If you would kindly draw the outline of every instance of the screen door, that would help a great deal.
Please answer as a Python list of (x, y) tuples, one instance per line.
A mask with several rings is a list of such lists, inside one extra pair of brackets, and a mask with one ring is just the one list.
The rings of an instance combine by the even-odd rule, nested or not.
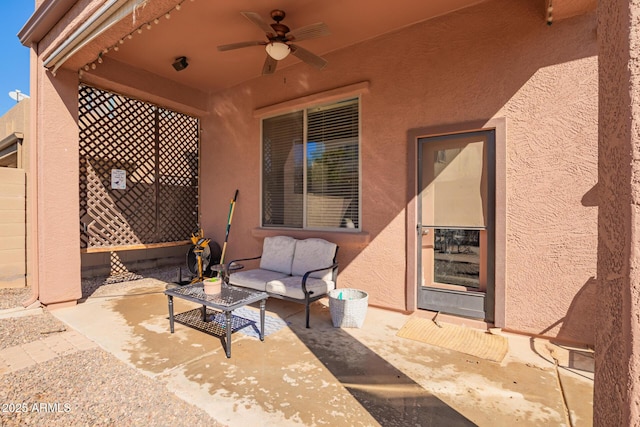
[(419, 308), (493, 321), (493, 302), (494, 194), (494, 155), (495, 135), (493, 130), (448, 135), (419, 138), (418, 191), (419, 223), (417, 227), (418, 235), (418, 257), (419, 263), (418, 304)]

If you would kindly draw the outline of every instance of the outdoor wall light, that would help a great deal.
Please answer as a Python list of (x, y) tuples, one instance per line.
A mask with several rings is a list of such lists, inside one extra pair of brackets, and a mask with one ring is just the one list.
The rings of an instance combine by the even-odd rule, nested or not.
[(269, 56), (276, 60), (281, 60), (285, 58), (289, 55), (290, 49), (288, 45), (284, 43), (280, 42), (273, 42), (266, 45), (266, 50)]
[(183, 70), (188, 67), (189, 63), (188, 65), (187, 58), (184, 56), (182, 56), (178, 58), (177, 57), (174, 63), (172, 64), (173, 68), (177, 71), (179, 71)]

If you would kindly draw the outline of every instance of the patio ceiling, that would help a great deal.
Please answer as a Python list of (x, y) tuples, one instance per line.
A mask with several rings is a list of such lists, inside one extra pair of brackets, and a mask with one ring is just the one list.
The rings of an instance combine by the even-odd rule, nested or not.
[[(488, 0), (454, 0), (406, 1), (399, 7), (390, 6), (389, 1), (375, 0), (281, 0), (277, 3), (270, 0), (238, 0), (234, 2), (202, 0), (155, 0), (149, 3), (141, 0), (106, 0), (103, 5), (115, 4), (110, 13), (123, 6), (134, 11), (132, 20), (130, 14), (95, 36), (79, 44), (76, 50), (62, 60), (57, 59), (57, 66), (75, 71), (95, 62), (102, 51), (105, 61), (115, 60), (136, 69), (141, 69), (203, 92), (216, 92), (256, 77), (260, 76), (266, 53), (261, 45), (220, 53), (215, 47), (219, 45), (251, 40), (266, 40), (264, 33), (241, 15), (241, 10), (259, 13), (267, 23), (271, 23), (270, 11), (276, 8), (284, 10), (287, 15), (283, 21), (291, 30), (321, 21), (327, 24), (331, 32), (330, 36), (298, 42), (300, 46), (320, 56), (423, 21), (477, 4)], [(554, 0), (554, 19), (571, 16), (595, 6), (596, 0)], [(36, 12), (18, 35), (24, 45), (30, 44), (46, 34), (39, 26), (50, 25)], [(171, 65), (180, 56), (188, 57), (189, 66), (178, 73)], [(295, 56), (291, 55), (278, 63), (279, 70), (300, 62)], [(540, 9), (541, 20), (545, 20), (545, 12), (549, 0), (529, 0)], [(71, 0), (58, 1), (59, 14), (74, 6)], [(66, 41), (87, 36), (77, 31), (66, 36)], [(53, 9), (57, 4), (52, 0), (43, 2), (43, 6)], [(164, 16), (170, 11), (169, 20)], [(53, 58), (54, 51), (47, 54)], [(179, 10), (174, 9), (180, 3)]]
[[(76, 0), (45, 0), (25, 25), (18, 35), (22, 43), (28, 46), (43, 39), (49, 31), (63, 33), (63, 41), (54, 44), (43, 54), (45, 65), (54, 72), (58, 67), (75, 71), (95, 63), (102, 52), (103, 61), (118, 61), (134, 69), (143, 70), (199, 91), (213, 93), (260, 76), (266, 53), (261, 45), (219, 53), (215, 46), (250, 40), (266, 40), (264, 33), (241, 15), (242, 11), (256, 12), (269, 24), (273, 22), (270, 17), (270, 10), (283, 9), (287, 15), (283, 21), (291, 30), (321, 21), (327, 24), (331, 32), (330, 36), (298, 42), (300, 46), (321, 56), (411, 25), (483, 2), (488, 0), (434, 0), (404, 1), (400, 7), (394, 7), (386, 0), (279, 0), (238, 0), (233, 2), (204, 0), (105, 0), (78, 12), (87, 14), (82, 28), (57, 28), (67, 12), (77, 6)], [(595, 8), (596, 0), (553, 0), (553, 17), (555, 21)], [(528, 0), (540, 10), (540, 19), (544, 22), (549, 0)], [(180, 55), (188, 58), (189, 66), (178, 73), (171, 65)], [(290, 55), (278, 63), (278, 71), (301, 62), (295, 56)], [(106, 10), (96, 24), (98, 29), (86, 27), (91, 20)], [(72, 51), (60, 54), (60, 49), (71, 41)]]

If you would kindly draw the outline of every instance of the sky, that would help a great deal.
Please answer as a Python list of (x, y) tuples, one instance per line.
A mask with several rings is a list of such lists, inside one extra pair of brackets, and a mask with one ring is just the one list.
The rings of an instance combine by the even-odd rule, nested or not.
[(0, 0), (0, 51), (3, 61), (0, 71), (0, 116), (4, 115), (7, 111), (15, 105), (16, 101), (9, 96), (9, 92), (18, 90), (23, 93), (29, 94), (29, 58), (30, 50), (19, 42), (17, 34), (32, 14), (35, 7), (35, 0)]

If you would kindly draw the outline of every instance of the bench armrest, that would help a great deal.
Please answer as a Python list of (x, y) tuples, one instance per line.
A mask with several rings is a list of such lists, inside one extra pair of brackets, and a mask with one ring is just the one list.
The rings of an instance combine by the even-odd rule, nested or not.
[(228, 285), (229, 281), (229, 277), (232, 271), (234, 270), (238, 270), (244, 268), (244, 266), (240, 264), (234, 269), (231, 268), (231, 265), (240, 261), (246, 261), (259, 259), (262, 257), (260, 256), (256, 257), (233, 260), (228, 263), (224, 266), (223, 276), (224, 280)]
[(337, 262), (330, 266), (312, 270), (308, 271), (303, 275), (302, 282), (302, 289), (305, 294), (305, 295), (314, 293), (312, 292), (314, 291), (308, 292), (306, 286), (306, 282), (310, 274), (315, 272), (332, 269), (333, 271), (332, 276), (334, 283), (336, 280), (338, 266)]
[(229, 270), (232, 263), (236, 263), (242, 261), (256, 260), (261, 258), (261, 256), (256, 256), (258, 257), (246, 258), (233, 260), (228, 263), (227, 264), (227, 270)]

